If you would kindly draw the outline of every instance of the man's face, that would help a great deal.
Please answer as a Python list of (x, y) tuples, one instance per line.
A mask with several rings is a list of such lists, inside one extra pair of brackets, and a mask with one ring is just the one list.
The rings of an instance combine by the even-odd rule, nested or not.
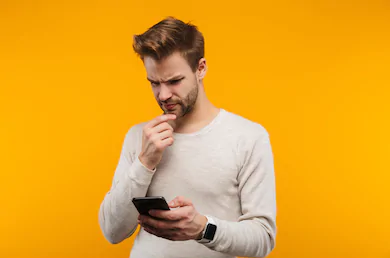
[(152, 58), (147, 56), (143, 59), (147, 74), (147, 77), (151, 84), (154, 95), (161, 109), (166, 113), (175, 114), (177, 118), (182, 117), (192, 111), (197, 99), (198, 93), (198, 82), (195, 74), (191, 69), (186, 60), (177, 51), (162, 61), (158, 62)]

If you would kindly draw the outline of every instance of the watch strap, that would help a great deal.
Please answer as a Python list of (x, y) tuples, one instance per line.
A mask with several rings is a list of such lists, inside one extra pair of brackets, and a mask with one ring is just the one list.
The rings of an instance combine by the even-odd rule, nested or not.
[(215, 222), (212, 217), (206, 215), (205, 217), (207, 218), (207, 222), (203, 231), (202, 232), (202, 238), (199, 240), (196, 241), (199, 243), (207, 243), (211, 242), (214, 238), (217, 228), (217, 226)]

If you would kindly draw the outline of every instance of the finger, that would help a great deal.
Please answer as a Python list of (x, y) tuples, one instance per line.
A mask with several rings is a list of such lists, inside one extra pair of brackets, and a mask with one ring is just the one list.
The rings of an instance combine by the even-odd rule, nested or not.
[(165, 221), (171, 221), (175, 223), (171, 225), (173, 226), (172, 227), (180, 228), (179, 222), (183, 219), (187, 219), (189, 215), (191, 212), (192, 206), (186, 206), (184, 207), (179, 208), (172, 210), (167, 211), (157, 210), (151, 210), (150, 213), (152, 216), (157, 218), (162, 219)]
[(154, 235), (159, 236), (159, 232), (155, 229), (146, 225), (142, 225), (143, 229), (147, 232)]
[(168, 120), (167, 122), (173, 129), (174, 131), (176, 129), (177, 123), (176, 125), (176, 120), (174, 119), (172, 120)]
[(182, 217), (180, 212), (176, 212), (176, 210), (171, 210), (167, 211), (163, 210), (150, 210), (149, 213), (152, 216), (157, 218), (166, 220), (171, 221), (179, 221)]
[(164, 220), (158, 220), (153, 218), (149, 216), (141, 216), (140, 222), (141, 220), (141, 225), (148, 226), (146, 227), (151, 227), (157, 229), (172, 229), (177, 228), (175, 225), (176, 223), (172, 221)]
[(159, 124), (163, 122), (165, 122), (169, 120), (174, 120), (176, 117), (176, 115), (172, 114), (164, 114), (166, 115), (161, 115), (152, 120), (147, 124), (145, 128), (149, 129), (154, 127)]
[(188, 199), (182, 196), (179, 196), (175, 198), (169, 203), (169, 207), (174, 208), (185, 206), (189, 206), (193, 204), (192, 203), (191, 200)]
[(172, 145), (174, 141), (173, 137), (168, 137), (161, 141), (162, 146), (168, 146)]
[(167, 122), (163, 122), (150, 129), (150, 131), (153, 133), (160, 133), (164, 131), (171, 130), (169, 131), (173, 131), (173, 129), (171, 125)]
[(158, 137), (159, 140), (163, 140), (172, 136), (172, 131), (168, 130), (164, 131), (160, 133), (157, 135), (155, 136)]

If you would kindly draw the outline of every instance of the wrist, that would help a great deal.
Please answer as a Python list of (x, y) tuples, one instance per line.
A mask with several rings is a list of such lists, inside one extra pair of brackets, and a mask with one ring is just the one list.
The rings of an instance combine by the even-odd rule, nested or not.
[(143, 166), (152, 171), (154, 171), (156, 166), (157, 165), (151, 164), (148, 162), (147, 163), (147, 159), (142, 155), (142, 152), (138, 157), (139, 160)]
[(202, 239), (206, 225), (207, 225), (207, 221), (208, 221), (207, 217), (203, 215), (199, 215), (198, 218), (199, 216), (199, 227), (198, 232), (195, 239), (198, 240)]
[(204, 216), (206, 219), (206, 223), (202, 232), (201, 236), (200, 236), (195, 240), (199, 243), (209, 243), (213, 241), (217, 230), (217, 226), (214, 220), (211, 216)]

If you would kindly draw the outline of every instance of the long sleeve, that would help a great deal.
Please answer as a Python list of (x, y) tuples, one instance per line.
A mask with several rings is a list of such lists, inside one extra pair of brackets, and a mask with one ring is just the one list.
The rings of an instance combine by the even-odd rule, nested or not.
[(145, 167), (139, 160), (137, 154), (133, 159), (131, 154), (135, 152), (129, 149), (134, 148), (136, 142), (132, 127), (126, 135), (122, 148), (119, 160), (114, 175), (111, 188), (106, 194), (100, 206), (98, 218), (101, 229), (105, 237), (110, 243), (115, 244), (119, 243), (133, 234), (137, 227), (137, 222), (138, 212), (132, 202), (132, 198), (135, 197), (145, 196), (153, 176), (154, 172)]
[(228, 221), (219, 219), (212, 216), (217, 226), (216, 234), (213, 241), (204, 245), (213, 250), (225, 253), (232, 255), (254, 257), (265, 257), (275, 248), (276, 228), (276, 205), (275, 182), (273, 156), (268, 133), (266, 133), (246, 145), (246, 149), (241, 152), (245, 157), (238, 178), (238, 184), (241, 203), (242, 216), (240, 216), (237, 222)]

